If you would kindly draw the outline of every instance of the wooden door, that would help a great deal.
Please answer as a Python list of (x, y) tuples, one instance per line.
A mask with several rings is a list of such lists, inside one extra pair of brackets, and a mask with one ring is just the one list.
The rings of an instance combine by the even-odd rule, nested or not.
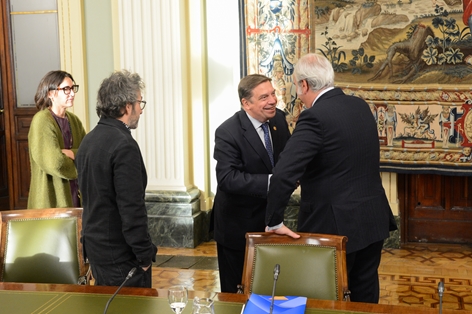
[(402, 242), (458, 243), (472, 243), (472, 177), (447, 176), (423, 174), (421, 175), (399, 175), (398, 177), (402, 224)]
[[(8, 209), (9, 205), (9, 199), (8, 178), (8, 174), (7, 169), (8, 171), (6, 156), (7, 158), (6, 147), (6, 138), (4, 113), (5, 113), (3, 104), (0, 98), (0, 210)], [(2, 94), (1, 91), (1, 83), (0, 86), (0, 94)]]
[(2, 21), (0, 24), (0, 112), (0, 186), (0, 210), (4, 210), (9, 209), (10, 205), (9, 188), (10, 184), (8, 179), (12, 177), (9, 172), (9, 162), (8, 158), (9, 150), (7, 145), (9, 134), (7, 127), (9, 120), (7, 115), (9, 112), (7, 106), (8, 97), (7, 96), (6, 81), (4, 78), (4, 70), (6, 67), (6, 55), (8, 47), (5, 47), (4, 25), (5, 15), (3, 4), (1, 2), (0, 11), (0, 16)]
[(12, 191), (10, 191), (10, 205), (9, 209), (23, 209), (27, 208), (27, 203), (29, 191), (29, 187), (31, 174), (30, 170), (28, 144), (28, 133), (32, 118), (37, 111), (37, 108), (18, 108), (14, 105), (12, 105), (12, 113), (10, 117), (12, 121), (12, 129), (10, 135), (12, 144), (7, 152), (7, 156), (11, 158), (12, 168), (9, 170), (12, 177), (10, 181), (10, 187), (12, 187)]
[[(0, 118), (4, 123), (4, 131), (0, 133), (0, 199), (3, 193), (8, 193), (8, 197), (4, 196), (1, 202), (2, 209), (22, 209), (26, 208), (29, 188), (30, 176), (30, 170), (27, 137), (31, 120), (37, 109), (29, 107), (17, 106), (17, 101), (14, 74), (12, 52), (10, 18), (9, 6), (6, 0), (0, 0), (0, 68), (1, 98), (0, 102), (3, 107), (3, 114)], [(1, 186), (7, 182), (6, 188)]]

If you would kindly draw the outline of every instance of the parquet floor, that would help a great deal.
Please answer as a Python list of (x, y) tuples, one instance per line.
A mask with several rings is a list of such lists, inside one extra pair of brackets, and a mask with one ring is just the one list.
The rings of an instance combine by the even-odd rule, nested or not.
[[(380, 304), (386, 304), (401, 305), (418, 307), (419, 313), (422, 306), (436, 308), (440, 305), (437, 290), (439, 281), (444, 281), (445, 290), (443, 298), (443, 308), (472, 311), (472, 245), (418, 244), (408, 244), (399, 249), (384, 249), (379, 272), (381, 293)], [(172, 248), (159, 248), (157, 263), (153, 267), (153, 288), (166, 288), (172, 285), (180, 284), (185, 285), (191, 290), (207, 291), (211, 294), (220, 290), (216, 258), (216, 246), (214, 242), (206, 242), (194, 249)]]

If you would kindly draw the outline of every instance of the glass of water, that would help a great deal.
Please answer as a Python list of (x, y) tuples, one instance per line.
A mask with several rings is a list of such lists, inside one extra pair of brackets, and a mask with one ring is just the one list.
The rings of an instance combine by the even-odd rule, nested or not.
[(188, 291), (186, 287), (184, 286), (173, 286), (168, 289), (168, 301), (171, 308), (174, 313), (178, 314), (182, 313), (182, 312), (186, 305), (188, 301)]

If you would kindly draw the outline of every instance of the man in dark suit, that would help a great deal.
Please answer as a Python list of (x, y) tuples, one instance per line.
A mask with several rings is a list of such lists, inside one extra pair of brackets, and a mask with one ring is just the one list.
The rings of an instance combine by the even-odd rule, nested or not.
[(334, 87), (334, 72), (331, 64), (323, 55), (309, 54), (302, 57), (297, 63), (294, 74), (298, 95), (308, 109), (301, 113), (295, 129), (282, 154), (271, 178), (266, 215), (266, 230), (295, 237), (300, 237), (283, 224), (283, 216), (284, 210), (298, 180), (301, 186), (301, 199), (297, 231), (344, 235), (348, 237), (347, 256), (348, 278), (352, 301), (378, 303), (379, 297), (378, 269), (384, 239), (389, 237), (389, 231), (396, 229), (396, 224), (382, 185), (379, 171), (379, 142), (376, 124), (368, 105), (365, 101), (357, 97), (345, 95), (341, 89)]
[[(214, 238), (217, 243), (217, 250), (221, 289), (222, 292), (237, 292), (237, 285), (241, 283), (245, 250), (245, 232), (263, 232), (265, 227), (265, 216), (266, 202), (270, 176), (272, 172), (273, 164), (277, 162), (279, 154), (283, 149), (290, 135), (284, 113), (276, 108), (277, 100), (275, 90), (271, 83), (271, 79), (263, 75), (256, 74), (245, 77), (241, 80), (238, 87), (239, 98), (243, 109), (236, 113), (217, 128), (215, 135), (214, 157), (217, 162), (216, 170), (218, 187), (213, 206), (214, 222)], [(266, 136), (263, 129), (267, 126)]]

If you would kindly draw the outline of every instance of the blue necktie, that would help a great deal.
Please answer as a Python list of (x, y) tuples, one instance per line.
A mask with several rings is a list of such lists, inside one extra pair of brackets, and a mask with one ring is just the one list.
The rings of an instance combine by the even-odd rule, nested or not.
[(268, 123), (263, 123), (261, 126), (262, 129), (264, 133), (264, 137), (265, 145), (267, 152), (269, 156), (272, 167), (274, 166), (273, 150), (272, 147), (270, 138), (269, 133)]

